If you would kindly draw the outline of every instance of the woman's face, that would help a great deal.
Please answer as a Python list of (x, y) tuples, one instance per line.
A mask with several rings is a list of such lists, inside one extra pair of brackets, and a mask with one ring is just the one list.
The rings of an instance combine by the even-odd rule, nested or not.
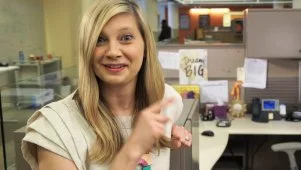
[(144, 41), (140, 32), (134, 16), (128, 13), (125, 13), (114, 16), (104, 27), (98, 39), (97, 44), (94, 55), (93, 62), (93, 67), (94, 71), (98, 78), (102, 80), (103, 83), (111, 85), (117, 85), (136, 84), (137, 78), (138, 73), (142, 65), (144, 54)]

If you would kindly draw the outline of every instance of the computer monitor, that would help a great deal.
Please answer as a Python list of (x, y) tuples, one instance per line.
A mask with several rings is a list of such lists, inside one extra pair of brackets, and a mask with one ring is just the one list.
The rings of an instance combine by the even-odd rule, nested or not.
[(279, 111), (279, 100), (277, 99), (261, 99), (262, 112), (263, 111)]

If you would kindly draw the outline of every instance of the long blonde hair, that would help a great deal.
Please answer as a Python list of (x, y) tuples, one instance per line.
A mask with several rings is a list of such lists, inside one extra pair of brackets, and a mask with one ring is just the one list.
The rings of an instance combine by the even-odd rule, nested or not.
[[(142, 36), (145, 43), (144, 60), (141, 68), (138, 74), (135, 96), (135, 103), (133, 125), (134, 126), (137, 118), (137, 114), (143, 109), (153, 103), (163, 98), (164, 92), (164, 79), (161, 67), (158, 60), (156, 46), (153, 35), (139, 7), (136, 3), (129, 0), (96, 0), (83, 17), (81, 24), (79, 38), (79, 74), (78, 97), (78, 101), (83, 110), (83, 114), (86, 119), (97, 135), (97, 139), (93, 147), (89, 152), (89, 159), (98, 163), (105, 163), (111, 161), (121, 148), (124, 142), (118, 125), (114, 118), (114, 117), (99, 93), (101, 87), (99, 86), (98, 79), (93, 71), (92, 62), (94, 52), (99, 35), (105, 25), (112, 17), (122, 13), (130, 13), (135, 17)], [(164, 137), (157, 142), (156, 146), (159, 150), (160, 147), (169, 147), (169, 140)]]

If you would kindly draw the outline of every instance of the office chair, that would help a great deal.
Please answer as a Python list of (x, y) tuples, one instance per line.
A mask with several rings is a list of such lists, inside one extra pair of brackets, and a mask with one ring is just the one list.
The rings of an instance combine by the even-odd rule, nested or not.
[(298, 170), (298, 166), (296, 162), (295, 155), (294, 155), (296, 151), (297, 150), (301, 150), (301, 142), (284, 142), (286, 143), (282, 143), (274, 144), (272, 145), (271, 148), (274, 152), (281, 151), (287, 153), (289, 159), (291, 170)]

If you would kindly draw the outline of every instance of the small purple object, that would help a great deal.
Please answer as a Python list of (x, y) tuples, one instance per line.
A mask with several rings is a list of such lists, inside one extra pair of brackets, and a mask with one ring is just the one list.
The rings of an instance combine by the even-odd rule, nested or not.
[(213, 108), (214, 116), (219, 119), (223, 119), (227, 118), (227, 115), (228, 107), (224, 105), (220, 106), (214, 106)]
[(187, 94), (187, 98), (190, 99), (196, 98), (195, 97), (195, 92), (191, 91), (190, 90)]

